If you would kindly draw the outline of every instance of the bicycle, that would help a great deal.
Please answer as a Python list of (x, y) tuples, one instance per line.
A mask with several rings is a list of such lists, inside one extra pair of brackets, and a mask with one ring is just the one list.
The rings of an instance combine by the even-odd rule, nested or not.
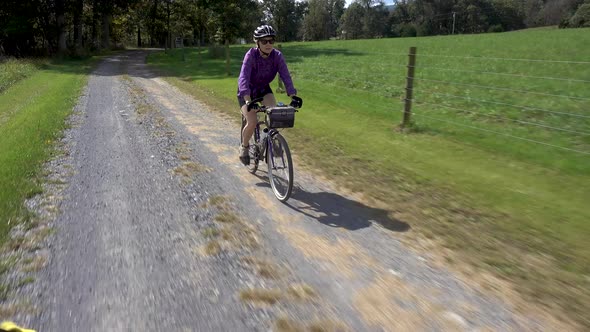
[[(286, 140), (280, 133), (278, 129), (294, 127), (294, 115), (302, 105), (302, 99), (298, 97), (292, 97), (293, 101), (287, 106), (279, 102), (277, 106), (269, 107), (259, 105), (263, 98), (252, 100), (251, 104), (255, 104), (259, 106), (256, 110), (258, 120), (253, 135), (249, 142), (249, 146), (250, 164), (247, 166), (250, 173), (255, 174), (258, 169), (260, 161), (264, 160), (267, 164), (269, 181), (273, 192), (279, 201), (284, 202), (288, 200), (292, 192), (294, 174), (291, 154)], [(246, 119), (242, 114), (242, 123), (240, 133), (240, 145), (242, 141), (243, 129), (246, 124)], [(264, 118), (260, 119), (258, 114), (263, 114)], [(261, 129), (261, 125), (265, 127)]]

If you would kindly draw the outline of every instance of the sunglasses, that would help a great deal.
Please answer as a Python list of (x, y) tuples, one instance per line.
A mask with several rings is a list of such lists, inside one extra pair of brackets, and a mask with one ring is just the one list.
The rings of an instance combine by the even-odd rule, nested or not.
[(271, 44), (271, 45), (275, 43), (275, 40), (273, 39), (262, 39), (258, 40), (260, 41), (262, 45)]

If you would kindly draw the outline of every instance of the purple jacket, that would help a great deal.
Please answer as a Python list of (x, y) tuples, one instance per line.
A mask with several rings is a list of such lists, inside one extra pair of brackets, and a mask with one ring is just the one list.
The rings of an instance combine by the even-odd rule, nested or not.
[(295, 95), (297, 92), (293, 85), (292, 80), (282, 53), (274, 48), (267, 59), (263, 58), (257, 48), (252, 48), (245, 54), (241, 70), (238, 80), (238, 97), (249, 95), (253, 98), (272, 82), (278, 73), (285, 86), (288, 95)]

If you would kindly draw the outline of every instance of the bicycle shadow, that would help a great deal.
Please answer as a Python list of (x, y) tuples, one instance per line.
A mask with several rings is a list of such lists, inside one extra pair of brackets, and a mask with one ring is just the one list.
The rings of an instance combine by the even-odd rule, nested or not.
[(390, 217), (388, 211), (381, 209), (369, 207), (359, 202), (348, 199), (338, 194), (327, 192), (320, 192), (314, 193), (295, 187), (292, 195), (285, 205), (296, 211), (316, 220), (322, 224), (332, 227), (338, 227), (353, 231), (371, 226), (372, 223), (378, 223), (388, 230), (396, 232), (405, 232), (411, 229), (408, 223)]

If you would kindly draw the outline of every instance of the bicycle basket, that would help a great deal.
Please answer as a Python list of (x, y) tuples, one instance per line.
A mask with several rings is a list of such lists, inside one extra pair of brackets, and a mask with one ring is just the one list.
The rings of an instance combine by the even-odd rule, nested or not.
[(288, 106), (279, 106), (270, 108), (267, 112), (266, 119), (266, 123), (267, 127), (272, 128), (290, 128), (294, 126), (295, 113), (296, 111), (294, 107)]

